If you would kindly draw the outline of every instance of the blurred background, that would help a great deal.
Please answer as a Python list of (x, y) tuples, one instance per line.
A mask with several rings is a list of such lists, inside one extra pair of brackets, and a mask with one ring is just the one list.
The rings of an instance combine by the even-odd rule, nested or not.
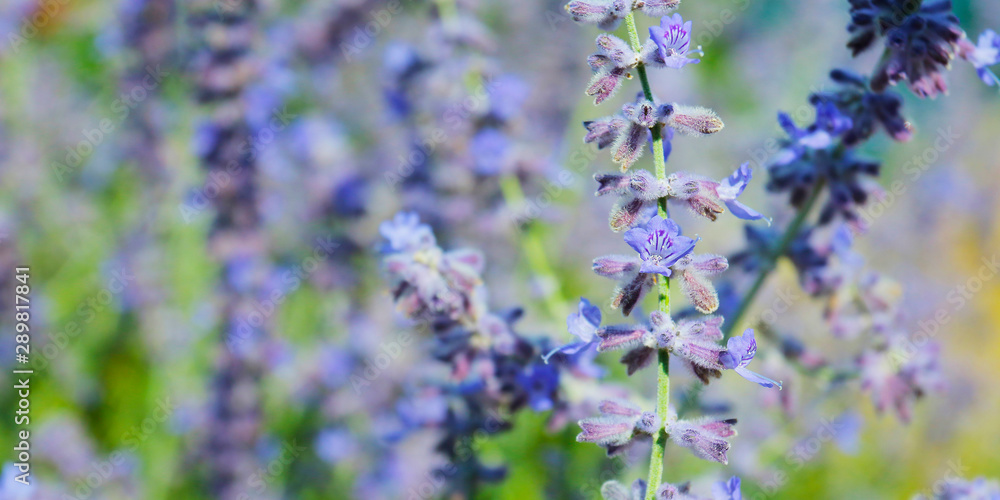
[[(612, 284), (589, 272), (594, 256), (625, 251), (607, 225), (608, 198), (593, 198), (593, 172), (614, 170), (606, 154), (582, 143), (581, 121), (613, 113), (630, 95), (630, 89), (596, 108), (585, 94), (596, 28), (573, 24), (558, 1), (370, 0), (311, 1), (7, 0), (0, 5), (0, 257), (4, 302), (0, 347), (2, 499), (95, 498), (436, 498), (434, 429), (399, 434), (400, 397), (415, 390), (410, 381), (435, 369), (419, 332), (399, 319), (379, 267), (379, 224), (404, 208), (432, 224), (442, 248), (476, 247), (487, 257), (484, 275), (493, 308), (525, 307), (521, 333), (567, 343), (565, 316), (582, 296), (604, 305)], [(1000, 390), (991, 378), (1000, 375), (1000, 281), (995, 264), (1000, 256), (999, 96), (966, 65), (955, 65), (948, 96), (923, 102), (905, 90), (906, 114), (918, 132), (909, 144), (876, 139), (863, 152), (884, 161), (881, 186), (901, 185), (865, 209), (872, 228), (855, 242), (868, 267), (898, 280), (908, 330), (922, 330), (941, 345), (945, 388), (920, 400), (908, 425), (891, 414), (879, 415), (855, 381), (832, 387), (797, 377), (773, 354), (757, 362), (790, 383), (779, 397), (731, 377), (709, 385), (704, 400), (729, 403), (741, 422), (727, 466), (702, 462), (675, 448), (666, 452), (666, 479), (703, 486), (738, 473), (749, 498), (906, 498), (931, 491), (938, 479), (1000, 473)], [(782, 134), (774, 116), (783, 109), (804, 125), (813, 119), (807, 95), (827, 87), (833, 66), (869, 73), (877, 54), (852, 59), (846, 48), (847, 1), (697, 0), (680, 6), (705, 54), (698, 66), (652, 73), (654, 91), (666, 100), (712, 107), (727, 125), (713, 137), (676, 139), (668, 170), (685, 169), (719, 180), (745, 161), (762, 168)], [(647, 445), (624, 459), (608, 460), (600, 447), (575, 443), (577, 425), (524, 410), (512, 417), (513, 428), (475, 443), (484, 462), (509, 466), (506, 481), (477, 490), (477, 499), (593, 498), (604, 479), (645, 477)], [(748, 316), (775, 310), (770, 326), (834, 360), (856, 355), (850, 341), (831, 336), (819, 304), (802, 293), (790, 265), (780, 266)], [(31, 420), (32, 488), (12, 483), (16, 446), (13, 313), (14, 266), (31, 266), (32, 336)], [(680, 224), (702, 238), (699, 247), (727, 255), (743, 245), (742, 224), (730, 217), (710, 225), (679, 213)], [(1000, 5), (992, 1), (955, 0), (955, 10), (969, 34), (1000, 25)], [(607, 381), (654, 397), (652, 370), (627, 379), (615, 355), (599, 356)], [(783, 196), (768, 196), (760, 168), (743, 201), (770, 216), (787, 219)], [(851, 432), (823, 430), (842, 417), (851, 421)], [(673, 387), (679, 395), (694, 377), (680, 372)], [(566, 384), (570, 400), (594, 388)]]

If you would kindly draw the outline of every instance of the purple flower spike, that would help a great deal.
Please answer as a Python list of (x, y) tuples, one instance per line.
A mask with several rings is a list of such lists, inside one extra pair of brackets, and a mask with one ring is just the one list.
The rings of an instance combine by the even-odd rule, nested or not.
[(720, 182), (719, 186), (717, 190), (720, 198), (730, 210), (732, 214), (738, 218), (746, 220), (756, 220), (764, 218), (763, 215), (738, 201), (737, 197), (742, 194), (752, 177), (752, 170), (749, 166), (749, 163), (743, 163), (732, 175)]
[(650, 39), (655, 44), (657, 59), (654, 61), (671, 68), (679, 69), (690, 63), (697, 63), (701, 60), (687, 57), (690, 47), (692, 25), (691, 21), (684, 22), (680, 14), (675, 13), (671, 16), (665, 16), (661, 18), (660, 26), (649, 27)]
[(578, 312), (570, 314), (567, 318), (567, 328), (569, 332), (579, 338), (579, 341), (570, 343), (557, 348), (541, 357), (547, 363), (554, 354), (561, 352), (572, 356), (597, 344), (596, 334), (602, 319), (601, 309), (591, 304), (586, 298), (581, 298), (578, 307)]
[(741, 488), (741, 481), (739, 477), (734, 476), (727, 481), (723, 482), (718, 482), (713, 485), (713, 500), (742, 500)]
[(760, 375), (746, 368), (755, 355), (757, 349), (753, 329), (747, 329), (742, 336), (730, 338), (727, 344), (727, 350), (719, 355), (719, 362), (727, 369), (732, 369), (741, 376), (749, 381), (757, 383), (764, 387), (770, 388), (775, 386), (781, 389), (781, 383)]
[(655, 216), (648, 221), (645, 227), (639, 227), (631, 229), (625, 233), (625, 241), (638, 252), (643, 263), (640, 269), (640, 273), (655, 273), (670, 277), (671, 273), (670, 266), (691, 252), (695, 245), (696, 241), (690, 238), (682, 236), (680, 228), (673, 220)]

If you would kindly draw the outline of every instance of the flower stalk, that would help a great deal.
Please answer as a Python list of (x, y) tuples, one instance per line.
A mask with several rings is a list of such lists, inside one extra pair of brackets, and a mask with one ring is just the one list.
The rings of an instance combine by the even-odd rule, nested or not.
[[(646, 499), (653, 500), (662, 480), (663, 458), (668, 438), (665, 428), (661, 426), (655, 437), (651, 450)], [(660, 350), (657, 357), (657, 396), (656, 411), (658, 415), (667, 415), (669, 411), (669, 353)], [(656, 180), (666, 181), (665, 157), (663, 147), (662, 124), (656, 124), (651, 130)], [(670, 313), (670, 279), (660, 274), (657, 278), (658, 294), (658, 310), (669, 317)], [(633, 12), (624, 17), (631, 47), (638, 54), (642, 49)], [(655, 101), (644, 65), (640, 62), (635, 69), (645, 97), (648, 101)], [(658, 214), (664, 218), (668, 218), (667, 196), (657, 199)]]

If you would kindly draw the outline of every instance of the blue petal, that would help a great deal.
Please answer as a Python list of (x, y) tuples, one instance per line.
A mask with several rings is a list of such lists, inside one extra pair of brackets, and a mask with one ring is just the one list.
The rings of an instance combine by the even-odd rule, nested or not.
[(573, 355), (591, 343), (579, 341), (577, 342), (573, 342), (556, 348), (541, 356), (544, 362), (548, 364), (551, 357), (557, 353), (562, 352), (568, 355)]
[(652, 263), (648, 261), (644, 261), (640, 268), (640, 273), (655, 274), (660, 274), (664, 276), (669, 277), (672, 275), (672, 271), (669, 267), (669, 265), (657, 264)]
[(733, 370), (741, 376), (749, 381), (754, 382), (764, 387), (769, 388), (777, 386), (780, 390), (782, 386), (781, 383), (758, 374), (742, 366), (739, 366)]
[(733, 215), (740, 219), (747, 220), (756, 220), (764, 218), (762, 214), (736, 200), (726, 200), (725, 203), (728, 208)]

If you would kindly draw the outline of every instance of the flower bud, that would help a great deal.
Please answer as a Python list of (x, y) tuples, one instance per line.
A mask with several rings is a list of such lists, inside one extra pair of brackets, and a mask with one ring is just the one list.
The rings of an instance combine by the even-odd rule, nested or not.
[(686, 106), (675, 104), (673, 113), (666, 118), (665, 124), (682, 134), (698, 136), (712, 134), (720, 131), (725, 125), (715, 112), (707, 108), (702, 107)]

